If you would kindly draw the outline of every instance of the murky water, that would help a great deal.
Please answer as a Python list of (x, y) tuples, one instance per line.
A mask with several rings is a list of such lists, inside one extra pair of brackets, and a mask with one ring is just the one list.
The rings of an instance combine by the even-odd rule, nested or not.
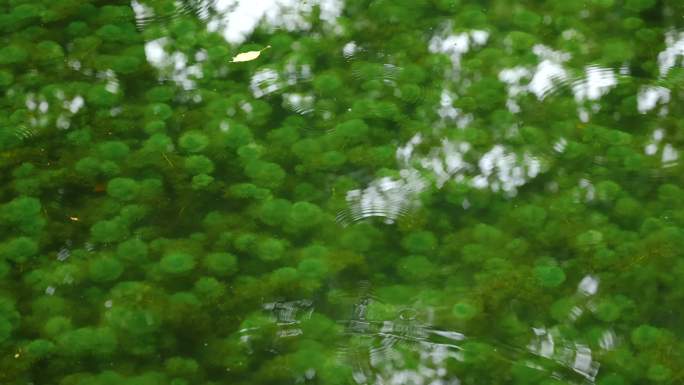
[(0, 159), (4, 184), (0, 207), (0, 384), (323, 384), (432, 385), (483, 384), (675, 384), (684, 380), (681, 302), (684, 298), (684, 197), (681, 160), (684, 76), (684, 3), (646, 0), (566, 2), (550, 1), (196, 1), (136, 1), (106, 4), (85, 2), (11, 2), (2, 6), (0, 62)]

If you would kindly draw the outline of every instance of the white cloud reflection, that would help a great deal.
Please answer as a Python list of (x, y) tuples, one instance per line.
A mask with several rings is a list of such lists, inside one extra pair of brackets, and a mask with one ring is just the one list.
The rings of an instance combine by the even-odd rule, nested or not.
[(637, 106), (639, 113), (644, 114), (654, 109), (659, 101), (665, 104), (670, 101), (670, 90), (666, 88), (658, 86), (645, 86), (640, 89), (637, 98)]
[[(476, 47), (485, 45), (489, 36), (489, 32), (482, 30), (474, 30), (457, 34), (445, 33), (436, 34), (431, 39), (428, 46), (430, 52), (434, 53), (439, 52), (449, 55), (453, 65), (454, 69), (458, 70), (460, 66), (461, 57), (466, 53), (474, 46)], [(451, 29), (451, 25), (447, 25), (445, 29), (447, 31)]]
[[(163, 79), (169, 79), (174, 81), (181, 87), (186, 90), (194, 89), (196, 80), (203, 77), (201, 62), (199, 62), (189, 65), (187, 55), (178, 51), (172, 52), (168, 52), (166, 48), (170, 41), (168, 38), (161, 38), (149, 41), (145, 45), (145, 54), (149, 63), (160, 70), (160, 77)], [(199, 59), (202, 59), (202, 55), (198, 55)]]
[(311, 14), (315, 5), (319, 5), (321, 20), (332, 24), (341, 13), (343, 2), (339, 0), (301, 1), (293, 0), (266, 0), (252, 1), (230, 0), (217, 0), (212, 7), (220, 16), (209, 21), (208, 26), (209, 31), (218, 32), (229, 42), (235, 44), (242, 43), (246, 38), (257, 26), (263, 20), (270, 28), (283, 28), (287, 30), (304, 30), (310, 27), (306, 17)]
[(684, 32), (674, 31), (668, 31), (665, 35), (665, 41), (667, 48), (658, 54), (658, 61), (660, 73), (661, 76), (666, 76), (670, 69), (676, 65), (678, 60), (681, 62), (684, 57)]

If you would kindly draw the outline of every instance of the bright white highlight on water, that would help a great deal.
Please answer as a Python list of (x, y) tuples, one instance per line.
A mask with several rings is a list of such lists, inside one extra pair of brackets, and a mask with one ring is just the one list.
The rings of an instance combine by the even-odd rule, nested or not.
[(241, 43), (257, 26), (261, 20), (271, 27), (280, 27), (289, 30), (306, 30), (309, 26), (305, 17), (312, 12), (314, 5), (319, 4), (322, 20), (329, 23), (333, 23), (341, 13), (343, 4), (340, 0), (299, 1), (295, 0), (269, 0), (251, 1), (229, 0), (218, 0), (212, 6), (220, 15), (219, 19), (210, 21), (209, 30), (220, 32), (229, 43)]
[(640, 89), (637, 98), (637, 108), (640, 113), (644, 114), (654, 109), (659, 102), (665, 104), (670, 101), (670, 90), (666, 88), (658, 86), (645, 86)]
[(599, 283), (599, 279), (590, 275), (586, 275), (580, 282), (578, 286), (578, 293), (588, 296), (593, 295), (598, 291)]
[[(456, 34), (444, 33), (434, 35), (429, 42), (428, 49), (432, 52), (439, 52), (448, 54), (456, 71), (460, 68), (461, 57), (473, 47), (483, 46), (487, 42), (489, 35), (488, 31), (478, 30), (471, 30), (473, 31)], [(447, 25), (445, 29), (447, 31), (451, 30), (451, 26)]]
[(187, 90), (195, 88), (195, 80), (203, 77), (201, 62), (189, 65), (187, 56), (183, 53), (177, 51), (172, 53), (168, 53), (165, 48), (170, 42), (168, 38), (160, 38), (145, 43), (145, 54), (149, 63), (160, 70), (162, 79), (167, 78), (175, 81), (178, 85)]
[(595, 101), (599, 99), (609, 91), (613, 87), (617, 84), (617, 77), (612, 69), (592, 65), (585, 68), (585, 77), (576, 81), (572, 86), (575, 98), (579, 102), (585, 100)]
[(660, 74), (662, 76), (666, 76), (672, 67), (673, 68), (681, 57), (684, 57), (684, 32), (670, 31), (665, 34), (665, 41), (667, 48), (658, 54), (658, 59)]

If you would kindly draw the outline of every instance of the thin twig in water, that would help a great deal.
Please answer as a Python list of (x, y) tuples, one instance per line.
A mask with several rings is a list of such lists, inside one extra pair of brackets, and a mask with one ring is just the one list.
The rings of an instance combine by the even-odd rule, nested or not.
[(174, 164), (172, 162), (167, 156), (165, 153), (162, 153), (162, 155), (172, 168), (175, 168)]

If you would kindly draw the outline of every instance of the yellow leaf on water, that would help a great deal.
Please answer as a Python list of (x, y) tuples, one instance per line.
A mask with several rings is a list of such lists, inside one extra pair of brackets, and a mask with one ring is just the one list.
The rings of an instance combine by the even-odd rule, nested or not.
[(250, 52), (241, 53), (235, 56), (232, 60), (232, 62), (242, 62), (254, 60), (260, 56), (261, 51), (248, 51)]
[(259, 57), (262, 52), (267, 49), (271, 46), (267, 46), (261, 50), (257, 51), (250, 51), (242, 53), (239, 54), (234, 57), (231, 62), (235, 63), (236, 62), (244, 62), (254, 60)]

